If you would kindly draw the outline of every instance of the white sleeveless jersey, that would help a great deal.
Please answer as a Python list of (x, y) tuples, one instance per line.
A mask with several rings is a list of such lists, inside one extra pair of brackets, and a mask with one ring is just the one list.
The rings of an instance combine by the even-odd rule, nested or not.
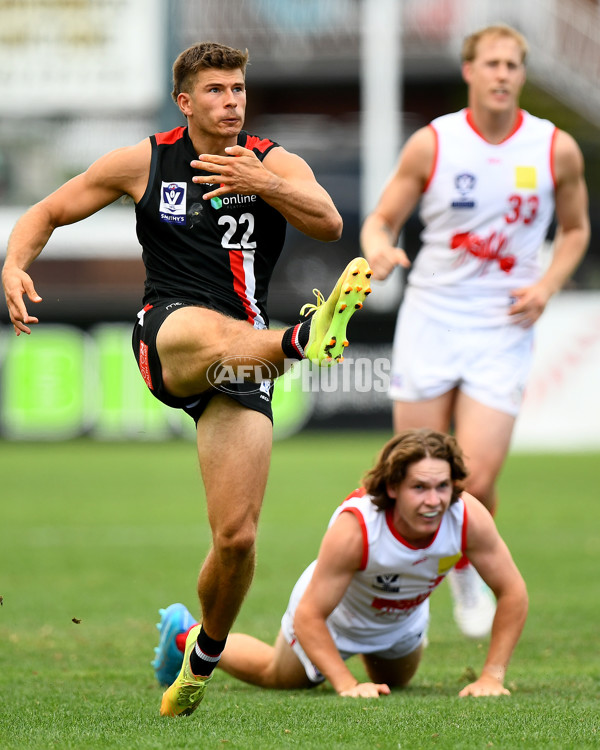
[(455, 326), (485, 326), (506, 324), (511, 290), (534, 283), (540, 276), (539, 253), (554, 213), (554, 179), (552, 157), (552, 145), (557, 129), (551, 122), (537, 118), (521, 109), (514, 132), (500, 144), (490, 144), (476, 131), (467, 109), (434, 119), (430, 125), (435, 132), (437, 151), (432, 174), (421, 199), (420, 217), (425, 227), (421, 235), (422, 245), (408, 277), (407, 293), (413, 302), (431, 316)]
[(381, 639), (385, 634), (395, 632), (424, 606), (428, 606), (427, 599), (462, 555), (465, 546), (466, 524), (466, 509), (462, 499), (451, 505), (445, 514), (433, 541), (426, 548), (415, 548), (402, 538), (392, 524), (391, 511), (378, 510), (364, 490), (356, 490), (334, 512), (329, 525), (343, 512), (352, 512), (359, 521), (363, 534), (363, 557), (360, 570), (356, 572), (340, 603), (328, 618), (328, 622), (341, 635), (364, 644)]

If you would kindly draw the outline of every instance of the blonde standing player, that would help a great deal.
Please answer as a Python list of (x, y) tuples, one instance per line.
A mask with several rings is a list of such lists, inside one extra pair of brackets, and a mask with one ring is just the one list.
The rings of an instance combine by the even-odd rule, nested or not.
[[(496, 508), (496, 481), (506, 457), (531, 365), (534, 325), (551, 297), (562, 287), (581, 261), (589, 241), (588, 201), (582, 153), (570, 135), (521, 109), (518, 102), (525, 79), (526, 40), (512, 28), (500, 24), (480, 30), (465, 39), (462, 52), (462, 74), (468, 88), (468, 108), (438, 118), (410, 137), (374, 211), (366, 219), (361, 232), (362, 249), (377, 279), (385, 279), (395, 266), (410, 267), (405, 251), (395, 246), (401, 229), (418, 203), (423, 224), (422, 244), (409, 275), (395, 333), (390, 395), (394, 402), (394, 430), (425, 426), (444, 431), (453, 428), (466, 457), (470, 478), (467, 487), (493, 514)], [(493, 602), (466, 559), (450, 576), (455, 603), (455, 617), (462, 631), (473, 638), (488, 634), (494, 613)], [(541, 271), (539, 252), (554, 214), (558, 225), (551, 264)]]
[[(409, 684), (421, 660), (424, 636), (429, 622), (429, 597), (465, 550), (497, 596), (498, 604), (488, 651), (480, 677), (460, 690), (460, 697), (509, 695), (503, 684), (508, 664), (525, 622), (528, 604), (526, 586), (488, 511), (474, 498), (461, 490), (466, 471), (460, 449), (454, 437), (427, 429), (400, 432), (385, 444), (374, 467), (366, 474), (363, 488), (351, 494), (334, 512), (315, 561), (301, 575), (292, 592), (274, 647), (246, 634), (232, 633), (218, 667), (237, 678), (265, 688), (292, 689), (311, 687), (327, 679), (340, 696), (374, 698)], [(190, 652), (199, 626), (192, 626), (186, 636), (176, 625), (184, 605), (175, 604), (161, 611), (161, 641), (157, 650), (160, 662), (179, 669), (183, 658), (177, 647)], [(344, 662), (352, 655), (361, 655), (369, 678), (364, 683), (356, 679)], [(175, 677), (155, 670), (159, 681)]]

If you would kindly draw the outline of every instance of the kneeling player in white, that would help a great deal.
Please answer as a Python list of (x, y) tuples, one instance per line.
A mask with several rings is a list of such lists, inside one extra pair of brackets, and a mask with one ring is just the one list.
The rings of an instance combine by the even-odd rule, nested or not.
[[(529, 602), (525, 584), (486, 507), (461, 489), (466, 472), (460, 448), (452, 437), (429, 429), (402, 431), (384, 446), (374, 467), (366, 475), (363, 488), (351, 494), (334, 512), (316, 560), (304, 571), (294, 588), (274, 647), (246, 634), (230, 634), (218, 667), (239, 679), (265, 688), (292, 689), (311, 686), (328, 680), (340, 696), (375, 697), (408, 684), (418, 668), (429, 621), (429, 596), (465, 553), (498, 600), (487, 656), (480, 677), (460, 691), (459, 696), (509, 695), (504, 683), (506, 669), (525, 622)], [(359, 683), (345, 664), (346, 658), (361, 654), (370, 681)], [(178, 645), (183, 648), (187, 634), (178, 634)], [(166, 634), (165, 612), (159, 628)], [(191, 627), (188, 640), (192, 642), (195, 636)], [(161, 641), (161, 649), (174, 646)]]

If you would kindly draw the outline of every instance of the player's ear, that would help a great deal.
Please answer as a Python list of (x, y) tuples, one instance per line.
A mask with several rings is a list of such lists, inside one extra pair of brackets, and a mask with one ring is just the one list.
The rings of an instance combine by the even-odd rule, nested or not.
[(190, 95), (186, 92), (180, 92), (177, 97), (177, 103), (181, 111), (187, 118), (191, 113)]
[(471, 82), (472, 72), (472, 64), (468, 61), (464, 61), (461, 68), (462, 76), (463, 80), (468, 84)]
[(389, 497), (393, 499), (396, 499), (398, 494), (397, 489), (395, 486), (389, 483), (386, 483), (386, 491)]

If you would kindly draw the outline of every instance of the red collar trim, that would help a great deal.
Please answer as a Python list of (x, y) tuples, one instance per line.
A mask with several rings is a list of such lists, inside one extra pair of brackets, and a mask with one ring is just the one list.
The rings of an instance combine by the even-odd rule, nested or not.
[(416, 545), (409, 542), (398, 532), (393, 522), (393, 508), (387, 508), (385, 512), (386, 514), (386, 523), (390, 532), (396, 540), (406, 547), (413, 550), (422, 549), (426, 549), (431, 546), (437, 537), (441, 527), (441, 522), (431, 540), (426, 544), (422, 544)]
[[(509, 133), (500, 143), (504, 143), (508, 140), (519, 130), (523, 123), (524, 119), (524, 115), (523, 110), (519, 109), (512, 129)], [(466, 112), (466, 119), (468, 124), (475, 133), (486, 142), (489, 142), (478, 129), (473, 119), (473, 115), (471, 110), (467, 107)], [(494, 145), (501, 145), (499, 144), (491, 144)]]

